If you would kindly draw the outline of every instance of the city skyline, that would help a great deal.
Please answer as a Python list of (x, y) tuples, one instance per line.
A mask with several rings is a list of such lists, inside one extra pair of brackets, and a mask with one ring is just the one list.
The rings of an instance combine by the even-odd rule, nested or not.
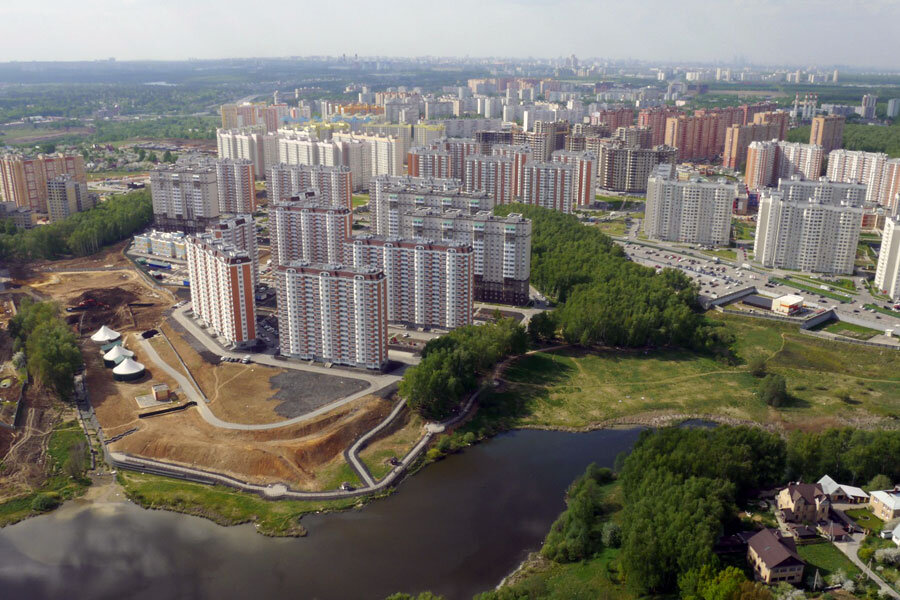
[[(891, 25), (900, 19), (900, 5), (884, 0), (859, 5), (850, 13), (837, 0), (801, 0), (788, 7), (772, 0), (757, 2), (733, 1), (711, 13), (698, 0), (689, 0), (675, 13), (662, 0), (646, 0), (625, 5), (565, 0), (551, 4), (529, 0), (501, 0), (488, 4), (468, 0), (429, 7), (429, 20), (418, 19), (422, 6), (406, 0), (373, 5), (353, 0), (342, 5), (340, 14), (319, 14), (317, 4), (276, 1), (268, 6), (270, 14), (295, 14), (298, 19), (273, 19), (263, 22), (265, 36), (248, 36), (243, 7), (236, 1), (189, 0), (185, 2), (128, 0), (112, 5), (104, 0), (88, 0), (75, 10), (57, 0), (37, 5), (22, 3), (0, 8), (0, 18), (9, 25), (3, 41), (3, 58), (14, 61), (94, 60), (115, 56), (119, 60), (168, 60), (325, 55), (400, 56), (458, 56), (556, 57), (570, 55), (626, 60), (707, 61), (717, 56), (720, 62), (739, 60), (757, 64), (799, 64), (864, 66), (874, 69), (894, 67)], [(315, 10), (313, 18), (336, 26), (310, 27), (304, 16)], [(546, 33), (540, 36), (514, 35), (534, 28), (539, 22)], [(34, 35), (33, 22), (41, 22), (41, 35)], [(393, 29), (404, 35), (380, 35)], [(702, 32), (703, 36), (684, 35), (689, 31)], [(460, 35), (465, 35), (466, 46), (460, 46)], [(854, 42), (866, 38), (865, 46)]]

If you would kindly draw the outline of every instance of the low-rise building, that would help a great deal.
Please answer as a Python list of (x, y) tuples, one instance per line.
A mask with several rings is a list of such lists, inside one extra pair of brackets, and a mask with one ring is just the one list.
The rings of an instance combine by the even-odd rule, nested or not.
[(804, 523), (816, 523), (826, 519), (829, 513), (831, 505), (829, 499), (819, 484), (803, 483), (798, 482), (789, 484), (786, 488), (780, 490), (776, 497), (776, 507), (782, 512), (785, 521)]
[(803, 574), (805, 563), (798, 554), (794, 540), (790, 538), (782, 536), (778, 530), (766, 528), (760, 531), (748, 540), (748, 561), (754, 572), (754, 578), (767, 584), (774, 584), (782, 582), (793, 583), (799, 583), (803, 581)]
[(832, 503), (867, 504), (869, 501), (869, 495), (861, 488), (844, 484), (839, 484), (833, 480), (830, 476), (825, 475), (817, 482)]
[(148, 254), (165, 258), (173, 258), (182, 260), (186, 260), (185, 234), (181, 232), (165, 232), (152, 230), (148, 233), (135, 235), (134, 238), (133, 250), (139, 253)]
[(804, 298), (800, 296), (790, 294), (792, 295), (786, 295), (773, 299), (772, 304), (772, 311), (776, 313), (788, 316), (796, 314), (802, 310), (804, 303)]
[(896, 488), (892, 490), (882, 491), (872, 491), (870, 495), (869, 506), (874, 514), (883, 520), (888, 521), (900, 517), (900, 489)]

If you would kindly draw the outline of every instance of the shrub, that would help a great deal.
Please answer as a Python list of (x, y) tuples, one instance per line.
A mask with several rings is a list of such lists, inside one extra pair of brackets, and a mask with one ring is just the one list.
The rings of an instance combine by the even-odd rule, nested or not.
[(44, 493), (39, 493), (33, 500), (31, 504), (32, 509), (39, 512), (46, 512), (55, 509), (60, 503), (60, 499), (56, 494)]
[(758, 393), (761, 399), (768, 405), (776, 408), (782, 405), (788, 399), (785, 378), (779, 374), (770, 374), (761, 380), (758, 389)]
[(766, 358), (760, 355), (758, 355), (751, 358), (748, 362), (748, 371), (755, 377), (763, 377), (766, 373)]

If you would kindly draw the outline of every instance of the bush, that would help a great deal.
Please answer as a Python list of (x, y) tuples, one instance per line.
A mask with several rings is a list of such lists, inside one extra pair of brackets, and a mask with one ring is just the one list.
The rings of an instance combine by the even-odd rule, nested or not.
[(883, 548), (877, 550), (874, 555), (876, 561), (883, 564), (894, 565), (900, 565), (900, 548)]
[(762, 356), (753, 356), (748, 362), (748, 371), (755, 377), (763, 377), (766, 373), (766, 367), (767, 359)]
[(60, 499), (56, 494), (44, 493), (39, 493), (33, 500), (31, 504), (32, 509), (39, 512), (46, 512), (55, 509), (60, 503)]
[(614, 522), (608, 522), (603, 525), (601, 536), (603, 545), (610, 548), (618, 548), (621, 543), (621, 526)]
[(788, 397), (785, 378), (779, 374), (770, 374), (761, 380), (758, 389), (758, 393), (761, 399), (768, 405), (776, 408), (784, 404)]
[(890, 478), (883, 474), (877, 474), (868, 482), (867, 488), (869, 491), (873, 491), (886, 490), (892, 488), (893, 485)]

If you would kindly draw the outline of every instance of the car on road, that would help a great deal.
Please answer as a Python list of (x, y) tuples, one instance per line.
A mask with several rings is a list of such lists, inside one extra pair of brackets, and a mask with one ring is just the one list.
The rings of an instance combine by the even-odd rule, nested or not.
[(249, 364), (252, 360), (252, 359), (251, 355), (248, 354), (243, 357), (240, 362), (243, 364)]

